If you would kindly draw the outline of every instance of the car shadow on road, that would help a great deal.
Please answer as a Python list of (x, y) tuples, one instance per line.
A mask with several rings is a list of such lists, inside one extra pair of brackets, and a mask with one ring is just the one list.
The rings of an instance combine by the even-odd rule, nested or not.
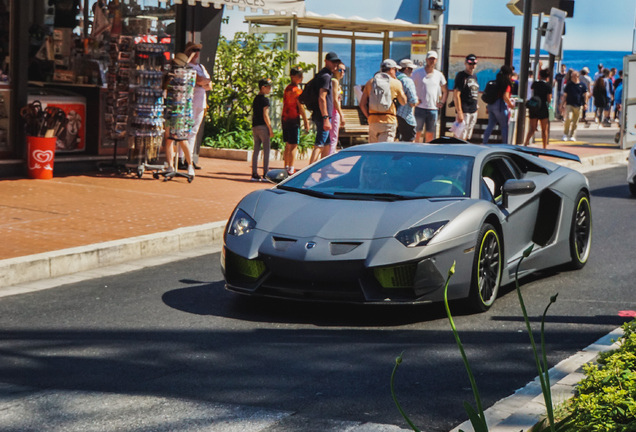
[[(265, 322), (307, 324), (329, 327), (333, 326), (382, 327), (398, 326), (447, 318), (443, 303), (415, 305), (369, 305), (317, 302), (305, 302), (281, 299), (248, 297), (225, 291), (223, 281), (207, 283), (172, 290), (163, 294), (162, 299), (167, 306), (190, 314), (215, 316), (255, 322)], [(451, 302), (451, 311), (455, 317), (471, 313), (463, 302)]]
[(595, 189), (591, 191), (591, 195), (594, 197), (615, 198), (633, 199), (629, 191), (628, 185), (626, 181), (625, 184), (619, 185), (615, 185), (607, 187)]

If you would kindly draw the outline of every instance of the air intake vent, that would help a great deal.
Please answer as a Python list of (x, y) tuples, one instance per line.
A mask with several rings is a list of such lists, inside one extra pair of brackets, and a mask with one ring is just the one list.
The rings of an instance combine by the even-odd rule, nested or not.
[(348, 253), (352, 251), (359, 246), (362, 242), (331, 242), (330, 245), (330, 250), (332, 255), (340, 255)]
[(287, 250), (290, 246), (294, 244), (297, 240), (289, 238), (286, 238), (274, 236), (272, 237), (273, 245), (273, 246), (276, 250), (283, 251)]

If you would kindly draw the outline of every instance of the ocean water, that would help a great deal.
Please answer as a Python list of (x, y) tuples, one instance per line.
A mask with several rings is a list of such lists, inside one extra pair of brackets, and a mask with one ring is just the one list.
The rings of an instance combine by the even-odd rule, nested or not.
[[(607, 68), (615, 67), (618, 71), (623, 69), (623, 57), (632, 53), (620, 51), (593, 51), (565, 50), (562, 62), (569, 68), (579, 70), (586, 66), (590, 69), (592, 76), (597, 70), (597, 66), (600, 62)], [(367, 44), (361, 43), (356, 45), (356, 84), (363, 84), (378, 71), (382, 60), (382, 44)], [(323, 52), (335, 51), (348, 67), (351, 63), (351, 47), (350, 43), (331, 42), (326, 38), (323, 47)], [(317, 51), (317, 43), (307, 42), (299, 42), (298, 47), (299, 51)], [(478, 69), (478, 78), (482, 89), (487, 81), (494, 78), (492, 70), (481, 74)], [(521, 49), (515, 49), (513, 53), (513, 65), (518, 72), (520, 66)], [(448, 87), (452, 88), (454, 76), (450, 78)], [(531, 51), (531, 60), (535, 54)], [(401, 57), (393, 60), (400, 61)], [(548, 53), (541, 52), (542, 56)]]

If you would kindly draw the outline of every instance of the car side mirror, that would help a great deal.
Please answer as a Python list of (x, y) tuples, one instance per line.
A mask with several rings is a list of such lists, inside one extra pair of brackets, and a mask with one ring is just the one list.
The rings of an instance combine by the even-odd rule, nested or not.
[(265, 176), (265, 177), (268, 181), (272, 183), (277, 184), (281, 182), (289, 177), (289, 172), (285, 169), (274, 169), (269, 171), (268, 171)]
[(504, 183), (503, 188), (503, 204), (506, 208), (508, 204), (508, 196), (513, 195), (519, 195), (530, 194), (536, 190), (536, 184), (531, 180), (527, 180), (509, 179)]

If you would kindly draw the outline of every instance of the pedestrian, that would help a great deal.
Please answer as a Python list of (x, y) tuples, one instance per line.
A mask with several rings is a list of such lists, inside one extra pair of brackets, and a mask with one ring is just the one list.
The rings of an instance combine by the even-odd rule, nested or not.
[(395, 140), (397, 129), (397, 118), (395, 100), (400, 104), (407, 104), (407, 99), (403, 90), (401, 82), (397, 79), (397, 63), (391, 59), (385, 59), (381, 64), (381, 70), (374, 75), (365, 85), (360, 102), (360, 109), (368, 120), (369, 126), (369, 142), (390, 142)]
[(530, 140), (534, 135), (540, 122), (543, 148), (546, 149), (549, 141), (549, 109), (548, 107), (552, 100), (552, 90), (551, 85), (546, 81), (549, 77), (549, 73), (547, 69), (541, 69), (539, 72), (539, 80), (533, 83), (532, 88), (533, 96), (538, 97), (541, 101), (540, 106), (535, 109), (529, 109), (529, 129), (524, 143), (525, 147), (529, 145)]
[(465, 59), (465, 69), (457, 73), (455, 79), (454, 96), (454, 104), (456, 111), (456, 122), (465, 124), (462, 133), (456, 137), (468, 141), (472, 138), (473, 131), (478, 115), (478, 107), (479, 85), (477, 78), (474, 73), (478, 62), (477, 57), (473, 54), (468, 54)]
[[(559, 107), (562, 101), (564, 80), (566, 75), (567, 70), (567, 66), (565, 64), (561, 64), (560, 68), (560, 72), (557, 73), (554, 78), (554, 84), (556, 87), (556, 106)], [(560, 120), (563, 118), (561, 114), (557, 108), (555, 117)]]
[(595, 82), (599, 77), (600, 77), (604, 75), (603, 72), (604, 67), (602, 63), (599, 63), (597, 67), (598, 69), (593, 78)]
[[(582, 83), (586, 85), (587, 88), (590, 95), (593, 95), (593, 81), (589, 74), (589, 68), (583, 67), (580, 72), (580, 79)], [(589, 127), (586, 116), (588, 110), (584, 110), (582, 114), (582, 120), (586, 125), (586, 127)], [(589, 108), (592, 104), (592, 101), (589, 101)]]
[(605, 78), (601, 75), (595, 82), (593, 88), (593, 98), (595, 109), (595, 121), (600, 127), (603, 123), (604, 113), (606, 106), (609, 102), (608, 100), (606, 87), (605, 82)]
[(533, 70), (530, 69), (528, 72), (527, 79), (527, 88), (526, 101), (530, 99), (532, 96), (532, 85), (534, 82), (534, 74)]
[(332, 81), (332, 91), (333, 107), (331, 115), (331, 120), (332, 126), (329, 133), (330, 137), (330, 149), (329, 154), (332, 154), (336, 152), (339, 136), (339, 129), (346, 123), (342, 111), (342, 107), (343, 91), (340, 82), (344, 76), (346, 71), (346, 67), (343, 63), (339, 63), (331, 79)]
[[(439, 115), (439, 111), (446, 103), (448, 95), (447, 81), (442, 72), (436, 69), (436, 64), (438, 59), (438, 55), (436, 51), (432, 50), (426, 54), (426, 63), (424, 67), (417, 69), (413, 72), (413, 79), (417, 93), (417, 103), (414, 114), (417, 124), (415, 141), (418, 142), (429, 142), (435, 138), (436, 126)], [(421, 136), (424, 131), (424, 137)]]
[(328, 156), (331, 149), (329, 138), (331, 127), (331, 116), (333, 109), (332, 76), (341, 61), (335, 52), (328, 52), (325, 57), (325, 65), (316, 75), (313, 79), (312, 90), (317, 98), (317, 102), (316, 106), (312, 108), (312, 120), (316, 127), (316, 137), (313, 150), (310, 159), (310, 164), (315, 162), (320, 158)]
[(620, 123), (620, 115), (622, 108), (623, 85), (622, 79), (618, 84), (615, 91), (614, 106), (614, 110), (615, 120)]
[[(614, 84), (615, 91), (614, 98), (614, 104), (615, 108), (614, 113), (614, 120), (619, 123), (619, 116), (620, 108), (622, 105), (622, 100), (621, 102), (622, 92), (623, 70), (619, 70), (617, 74), (619, 76), (615, 79)], [(621, 96), (619, 98), (618, 93), (619, 85), (621, 88)], [(619, 110), (616, 109), (617, 105), (619, 108)]]
[(511, 95), (514, 97), (518, 97), (519, 83), (519, 78), (518, 74), (514, 71), (514, 66), (513, 69), (513, 73), (511, 77), (512, 83), (511, 91)]
[(258, 81), (259, 93), (255, 96), (252, 106), (252, 129), (254, 145), (252, 159), (252, 170), (251, 181), (265, 181), (258, 173), (258, 161), (262, 145), (263, 151), (263, 175), (265, 175), (269, 169), (270, 144), (270, 140), (273, 135), (269, 113), (270, 105), (270, 101), (267, 95), (271, 93), (272, 83), (270, 79), (262, 79)]
[(508, 143), (508, 131), (509, 109), (513, 109), (515, 105), (511, 99), (512, 73), (511, 67), (507, 65), (503, 65), (498, 73), (496, 77), (497, 91), (497, 98), (494, 102), (487, 105), (487, 110), (489, 119), (488, 124), (483, 136), (483, 143), (487, 144), (491, 134), (496, 124), (500, 126), (502, 143)]
[(412, 74), (415, 68), (413, 61), (409, 59), (404, 59), (400, 61), (400, 69), (397, 73), (397, 79), (401, 82), (403, 90), (407, 99), (407, 103), (398, 105), (396, 112), (398, 124), (397, 127), (397, 140), (404, 142), (413, 142), (416, 137), (416, 120), (413, 112), (413, 108), (417, 102), (416, 88), (412, 78)]
[(303, 70), (299, 67), (295, 67), (290, 70), (290, 75), (291, 83), (285, 88), (283, 96), (283, 104), (281, 120), (283, 139), (285, 143), (285, 147), (283, 156), (285, 168), (291, 176), (296, 171), (294, 166), (300, 137), (300, 120), (302, 117), (304, 130), (309, 131), (308, 119), (304, 108), (300, 103), (298, 99), (302, 91), (299, 85), (303, 79)]
[[(189, 67), (196, 71), (197, 75), (195, 85), (192, 103), (193, 117), (193, 126), (188, 137), (188, 147), (192, 163), (192, 168), (199, 170), (201, 167), (197, 165), (200, 146), (200, 141), (197, 143), (197, 136), (201, 125), (204, 119), (207, 106), (207, 91), (212, 89), (210, 76), (205, 67), (200, 62), (200, 52), (202, 48), (202, 44), (192, 42), (188, 42), (185, 47), (184, 52), (190, 58)], [(194, 171), (188, 167), (188, 173), (194, 176)]]
[(606, 102), (604, 116), (604, 121), (603, 125), (607, 127), (611, 127), (611, 107), (613, 102), (614, 92), (613, 82), (611, 74), (611, 70), (606, 68), (602, 70), (605, 84), (605, 88), (607, 97)]
[(580, 82), (579, 71), (569, 70), (570, 79), (564, 89), (563, 101), (560, 108), (565, 119), (563, 141), (575, 141), (575, 135), (580, 115), (580, 110), (587, 108), (588, 91), (586, 86)]

